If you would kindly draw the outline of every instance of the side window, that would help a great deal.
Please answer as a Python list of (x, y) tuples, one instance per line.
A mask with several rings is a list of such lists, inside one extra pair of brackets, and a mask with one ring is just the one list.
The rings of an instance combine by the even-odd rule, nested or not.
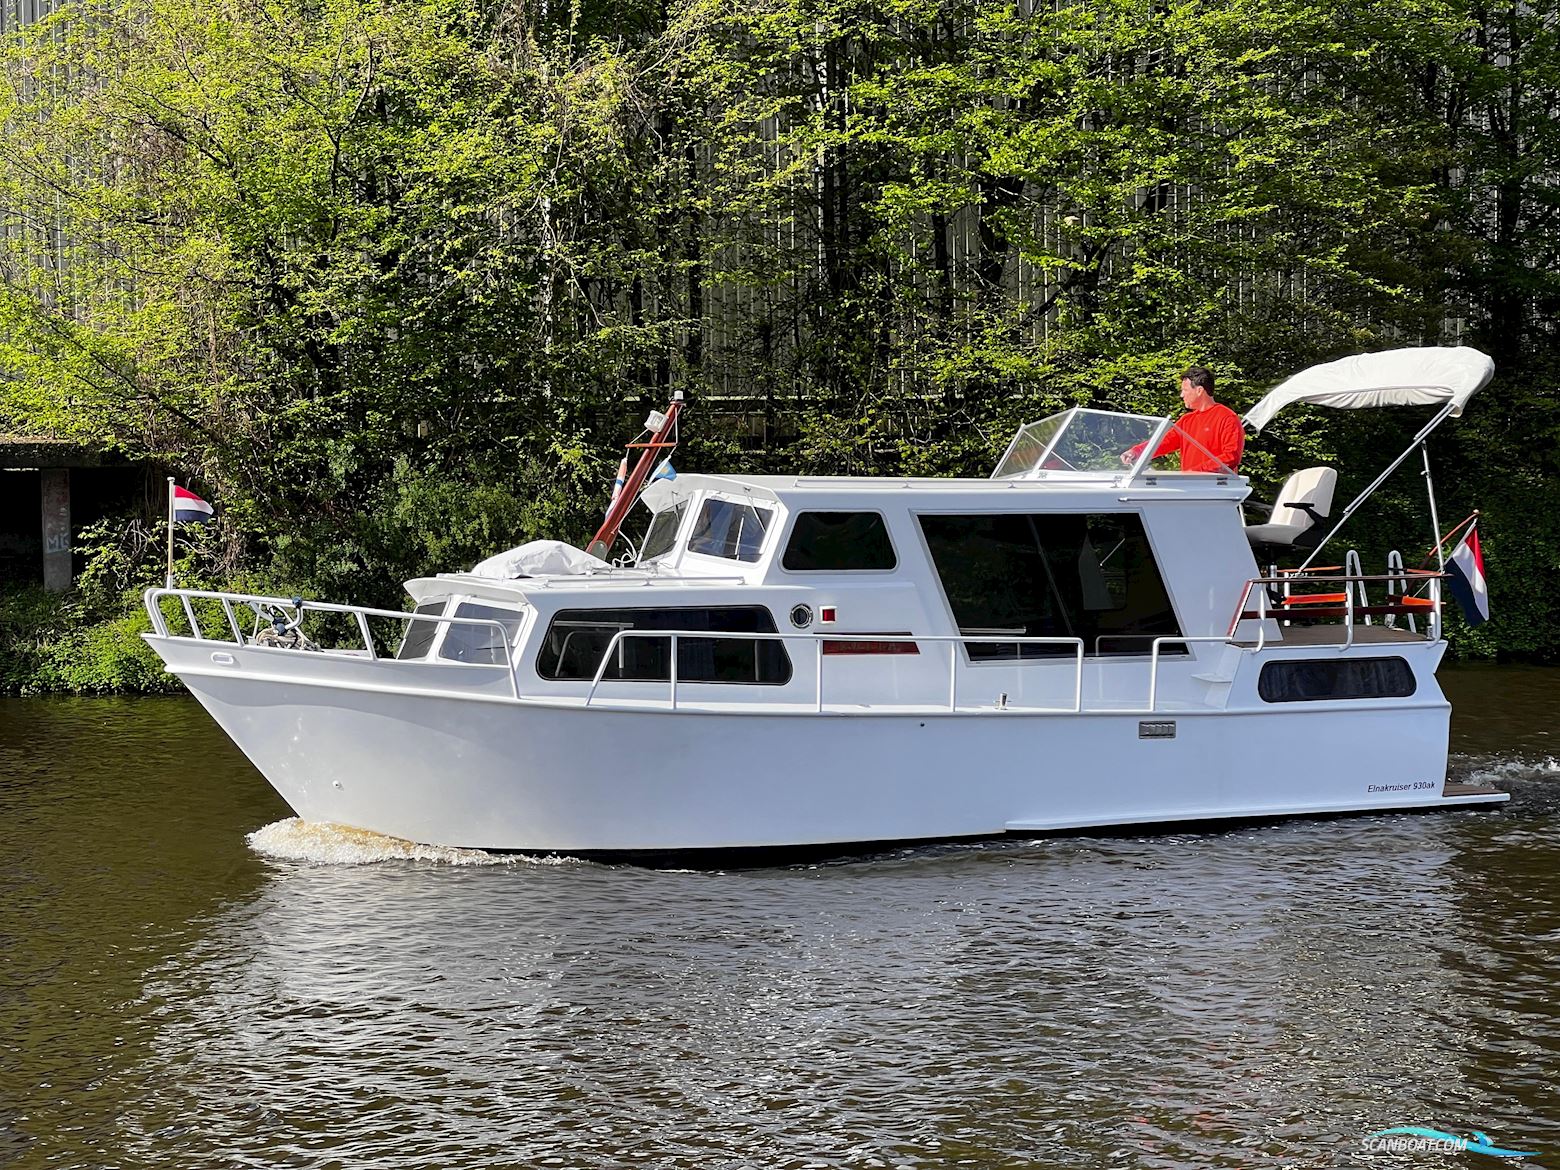
[[(670, 677), (672, 649), (671, 637), (629, 636), (612, 645), (614, 635), (623, 630), (666, 630), (732, 633), (776, 633), (776, 626), (770, 611), (758, 606), (696, 608), (559, 610), (548, 628), (537, 662), (538, 675), (549, 680), (589, 681), (594, 678), (605, 654), (612, 654), (602, 678), (641, 681), (667, 681)], [(678, 681), (689, 682), (783, 685), (791, 679), (791, 663), (783, 645), (775, 640), (681, 636), (677, 643)]]
[(490, 625), (467, 625), (451, 622), (439, 652), (439, 658), (468, 663), (502, 665), (508, 662), (508, 649), (521, 622), (521, 614), (515, 610), (466, 602), (458, 605), (453, 616), (500, 621), (503, 625), (504, 635)]
[(758, 561), (764, 536), (773, 516), (772, 510), (745, 503), (718, 499), (707, 499), (702, 506), (687, 544), (688, 551), (746, 562)]
[(782, 559), (783, 568), (794, 571), (833, 570), (891, 570), (897, 566), (896, 556), (882, 516), (874, 512), (803, 512), (797, 516)]
[(1284, 660), (1265, 664), (1259, 676), (1258, 687), (1260, 697), (1267, 703), (1379, 698), (1401, 698), (1413, 696), (1417, 683), (1407, 661), (1399, 656), (1357, 659)]
[(682, 520), (686, 513), (688, 505), (686, 500), (678, 503), (672, 508), (663, 510), (655, 514), (647, 531), (641, 546), (638, 563), (643, 564), (664, 555), (674, 547)]
[[(993, 642), (966, 644), (972, 661), (1074, 655), (1071, 643), (1028, 645), (1000, 642), (1000, 635), (1082, 639), (1086, 656), (1149, 654), (1154, 639), (1181, 633), (1139, 515), (1131, 513), (1057, 514), (922, 515), (919, 522), (961, 634), (994, 636)], [(1186, 654), (1185, 645), (1166, 643), (1161, 654)]]
[[(441, 623), (411, 620), (407, 624), (403, 640), (396, 653), (396, 659), (420, 659), (427, 655), (437, 636)], [(442, 599), (436, 602), (425, 603), (417, 606), (414, 612), (419, 615), (426, 614), (441, 615), (447, 603)]]

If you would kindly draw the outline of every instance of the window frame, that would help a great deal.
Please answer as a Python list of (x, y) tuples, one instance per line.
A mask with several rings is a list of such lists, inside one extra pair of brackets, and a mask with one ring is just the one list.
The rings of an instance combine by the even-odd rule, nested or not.
[[(678, 518), (673, 531), (671, 545), (664, 551), (656, 554), (650, 559), (646, 559), (642, 554), (635, 559), (635, 566), (669, 564), (676, 563), (667, 559), (677, 557), (683, 550), (680, 541), (689, 515), (693, 513), (691, 496), (675, 499), (667, 507), (652, 513), (651, 529), (663, 514), (669, 512), (676, 513), (680, 508), (684, 514)], [(647, 528), (645, 544), (649, 542), (650, 528)]]
[[(510, 667), (514, 661), (518, 648), (524, 644), (529, 607), (524, 606), (509, 610), (493, 599), (469, 595), (454, 595), (448, 600), (454, 604), (451, 610), (447, 604), (448, 616), (474, 622), (496, 621), (506, 627), (506, 640), (502, 646), (487, 646), (482, 649), (493, 652), (498, 661), (487, 662), (450, 656), (446, 651), (450, 636), (458, 628), (474, 634), (479, 630), (491, 635), (491, 627), (479, 625), (463, 625), (461, 621), (455, 620), (439, 623), (441, 628), (435, 649), (435, 659), (441, 663), (464, 666), (497, 666)], [(505, 617), (460, 613), (464, 607), (475, 607), (504, 613)], [(510, 629), (509, 616), (514, 619)]]
[(425, 623), (433, 628), (426, 646), (421, 654), (414, 656), (404, 656), (405, 647), (418, 624), (417, 617), (442, 617), (453, 598), (447, 595), (436, 601), (417, 602), (410, 618), (406, 621), (401, 640), (396, 649), (393, 659), (400, 661), (429, 663), (438, 661), (438, 652), (446, 623), (436, 621)]
[[(1317, 657), (1277, 658), (1262, 664), (1257, 681), (1257, 696), (1262, 703), (1270, 705), (1301, 703), (1400, 701), (1413, 698), (1419, 691), (1419, 678), (1406, 657), (1400, 654), (1374, 654), (1366, 656), (1344, 657)], [(1331, 695), (1312, 697), (1304, 696), (1270, 697), (1264, 681), (1274, 668), (1315, 667), (1319, 666), (1340, 668), (1354, 666), (1365, 663), (1391, 663), (1405, 671), (1410, 689), (1401, 693)]]
[[(901, 555), (886, 513), (877, 508), (845, 508), (836, 507), (808, 507), (789, 513), (782, 527), (781, 538), (777, 543), (778, 554), (775, 563), (781, 572), (809, 579), (821, 574), (835, 573), (840, 574), (885, 576), (899, 573), (904, 566), (904, 560)], [(888, 540), (890, 551), (894, 558), (894, 564), (890, 568), (867, 569), (793, 569), (785, 566), (785, 555), (791, 541), (797, 521), (808, 513), (861, 514), (876, 515), (882, 523), (884, 534)]]
[[(752, 680), (703, 679), (683, 677), (680, 670), (677, 686), (789, 687), (797, 678), (796, 664), (792, 659), (785, 638), (771, 636), (784, 633), (771, 607), (765, 604), (749, 602), (744, 604), (623, 605), (586, 607), (565, 604), (545, 615), (538, 614), (536, 620), (536, 649), (531, 661), (531, 670), (542, 684), (589, 685), (595, 675), (563, 676), (547, 673), (544, 660), (548, 653), (549, 641), (561, 615), (583, 612), (617, 613), (627, 610), (660, 613), (672, 613), (692, 611), (739, 610), (752, 611), (768, 619), (769, 630), (708, 630), (702, 634), (728, 634), (732, 636), (708, 639), (712, 644), (721, 643), (739, 644), (746, 636), (755, 650), (762, 643), (774, 644), (783, 665), (783, 676), (774, 681)], [(670, 652), (668, 643), (668, 668), (666, 678), (615, 678), (609, 672), (602, 675), (603, 682), (664, 687), (670, 684)], [(660, 630), (637, 626), (629, 626), (604, 618), (600, 621), (572, 623), (588, 629), (638, 629), (648, 635), (665, 634), (676, 627)], [(702, 632), (693, 630), (686, 637), (697, 638)]]
[(788, 519), (787, 511), (777, 499), (756, 496), (738, 492), (705, 491), (692, 498), (696, 506), (690, 508), (691, 521), (685, 518), (684, 525), (695, 525), (705, 506), (711, 502), (720, 502), (766, 510), (772, 515), (753, 560), (745, 560), (697, 550), (691, 547), (693, 531), (691, 526), (678, 542), (678, 566), (686, 556), (704, 558), (708, 563), (735, 567), (740, 573), (765, 564), (772, 553), (779, 531), (785, 527)]
[[(1083, 516), (1100, 515), (1137, 517), (1178, 631), (1187, 638), (1176, 596), (1162, 570), (1163, 562), (1144, 509), (1128, 508), (1077, 510), (1022, 508), (980, 509), (943, 507), (910, 510), (909, 514), (921, 552), (941, 600), (951, 634), (961, 634), (959, 623), (921, 521), (922, 516)], [(1074, 654), (1022, 658), (975, 658), (970, 654), (970, 644), (960, 642), (966, 668), (1029, 666), (1076, 662)], [(1105, 654), (1091, 653), (1085, 639), (1084, 662), (1147, 661), (1153, 657), (1150, 638), (1149, 646), (1140, 653)], [(1154, 635), (1168, 639), (1160, 652), (1160, 658), (1195, 659), (1193, 646), (1183, 642), (1178, 648), (1171, 635)]]

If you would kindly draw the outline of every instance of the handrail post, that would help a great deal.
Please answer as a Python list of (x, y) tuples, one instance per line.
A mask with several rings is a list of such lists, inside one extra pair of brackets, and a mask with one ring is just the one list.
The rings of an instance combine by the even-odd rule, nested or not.
[(951, 639), (948, 644), (950, 649), (949, 676), (949, 708), (950, 714), (956, 710), (957, 662), (957, 653), (962, 643)]
[(1151, 647), (1150, 680), (1148, 702), (1149, 714), (1157, 711), (1157, 675), (1161, 646), (1164, 638), (1154, 638)]
[(1081, 638), (1074, 639), (1076, 644), (1075, 673), (1075, 688), (1073, 713), (1082, 712), (1083, 673), (1085, 644)]
[[(371, 633), (366, 615), (359, 609), (355, 614), (359, 630), (371, 661), (377, 661), (377, 654), (374, 647)], [(507, 646), (507, 636), (505, 640)]]
[(203, 633), (195, 616), (188, 593), (181, 592), (180, 597), (186, 617), (189, 623), (192, 637), (196, 640), (203, 640)]
[(235, 614), (228, 599), (224, 597), (221, 601), (222, 608), (230, 629), (234, 636), (235, 643), (240, 646), (244, 646), (244, 638)]
[(815, 677), (816, 711), (821, 714), (824, 706), (823, 701), (823, 639), (813, 639), (815, 647)]
[(1353, 589), (1347, 587), (1346, 581), (1346, 631), (1345, 642), (1341, 650), (1345, 651), (1352, 647), (1354, 638), (1354, 614), (1355, 610)]
[(612, 653), (627, 630), (620, 629), (614, 633), (598, 664), (590, 689), (587, 694), (585, 706), (589, 707), (600, 683), (603, 679), (606, 668), (611, 661)]
[(1238, 633), (1239, 627), (1245, 620), (1245, 606), (1249, 601), (1253, 587), (1256, 583), (1256, 579), (1248, 579), (1244, 587), (1227, 634), (1228, 640), (1234, 640)]
[[(492, 619), (487, 619), (490, 626), (495, 629), (498, 635), (498, 644), (503, 647), (505, 663), (507, 667), (511, 682), (512, 698), (517, 702), (521, 699), (514, 653), (515, 647), (510, 645), (509, 632), (502, 622)], [(363, 625), (365, 639), (369, 638), (366, 616), (359, 612), (359, 619)], [(371, 658), (375, 657), (371, 642), (369, 642), (369, 651)]]
[(674, 712), (677, 708), (678, 662), (679, 642), (679, 635), (674, 632), (671, 636), (670, 675), (670, 707)]

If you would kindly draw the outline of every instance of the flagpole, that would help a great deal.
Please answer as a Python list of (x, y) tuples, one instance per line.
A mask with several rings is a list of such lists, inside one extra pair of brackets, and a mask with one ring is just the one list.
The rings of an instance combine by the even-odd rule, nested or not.
[[(1428, 444), (1421, 447), (1424, 466), (1424, 476), (1426, 484), (1433, 531), (1439, 536), (1440, 531), (1438, 517), (1436, 500), (1431, 473), (1431, 469), (1428, 453)], [(1445, 563), (1442, 542), (1438, 542), (1436, 549), (1438, 571), (1445, 573)]]
[(167, 564), (166, 587), (170, 589), (175, 588), (175, 581), (173, 567), (174, 545), (174, 494), (175, 478), (170, 475), (167, 479), (167, 525), (168, 529), (167, 546)]

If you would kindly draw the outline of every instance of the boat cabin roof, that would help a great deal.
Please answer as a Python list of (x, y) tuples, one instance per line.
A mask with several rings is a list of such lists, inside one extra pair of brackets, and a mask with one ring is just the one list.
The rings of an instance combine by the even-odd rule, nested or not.
[[(601, 565), (599, 570), (504, 580), (464, 572), (408, 582), (408, 591), (419, 601), (457, 593), (497, 600), (542, 589), (697, 586), (716, 582), (798, 584), (787, 560), (810, 536), (798, 529), (808, 513), (823, 542), (871, 540), (878, 531), (889, 547), (900, 548), (915, 541), (915, 516), (1025, 513), (1092, 514), (1141, 512), (1150, 530), (1162, 527), (1150, 514), (1212, 504), (1230, 507), (1228, 545), (1241, 562), (1242, 578), (1249, 575), (1250, 555), (1239, 535), (1237, 504), (1249, 494), (1247, 479), (1235, 473), (1157, 471), (1150, 466), (1152, 454), (1172, 423), (1168, 419), (1075, 409), (1020, 429), (992, 478), (903, 478), (787, 475), (733, 476), (684, 473), (652, 483), (640, 498), (651, 516), (635, 535), (631, 564)], [(1192, 515), (1164, 516), (1170, 531), (1182, 533), (1199, 527)], [(902, 576), (902, 557), (876, 576)]]

